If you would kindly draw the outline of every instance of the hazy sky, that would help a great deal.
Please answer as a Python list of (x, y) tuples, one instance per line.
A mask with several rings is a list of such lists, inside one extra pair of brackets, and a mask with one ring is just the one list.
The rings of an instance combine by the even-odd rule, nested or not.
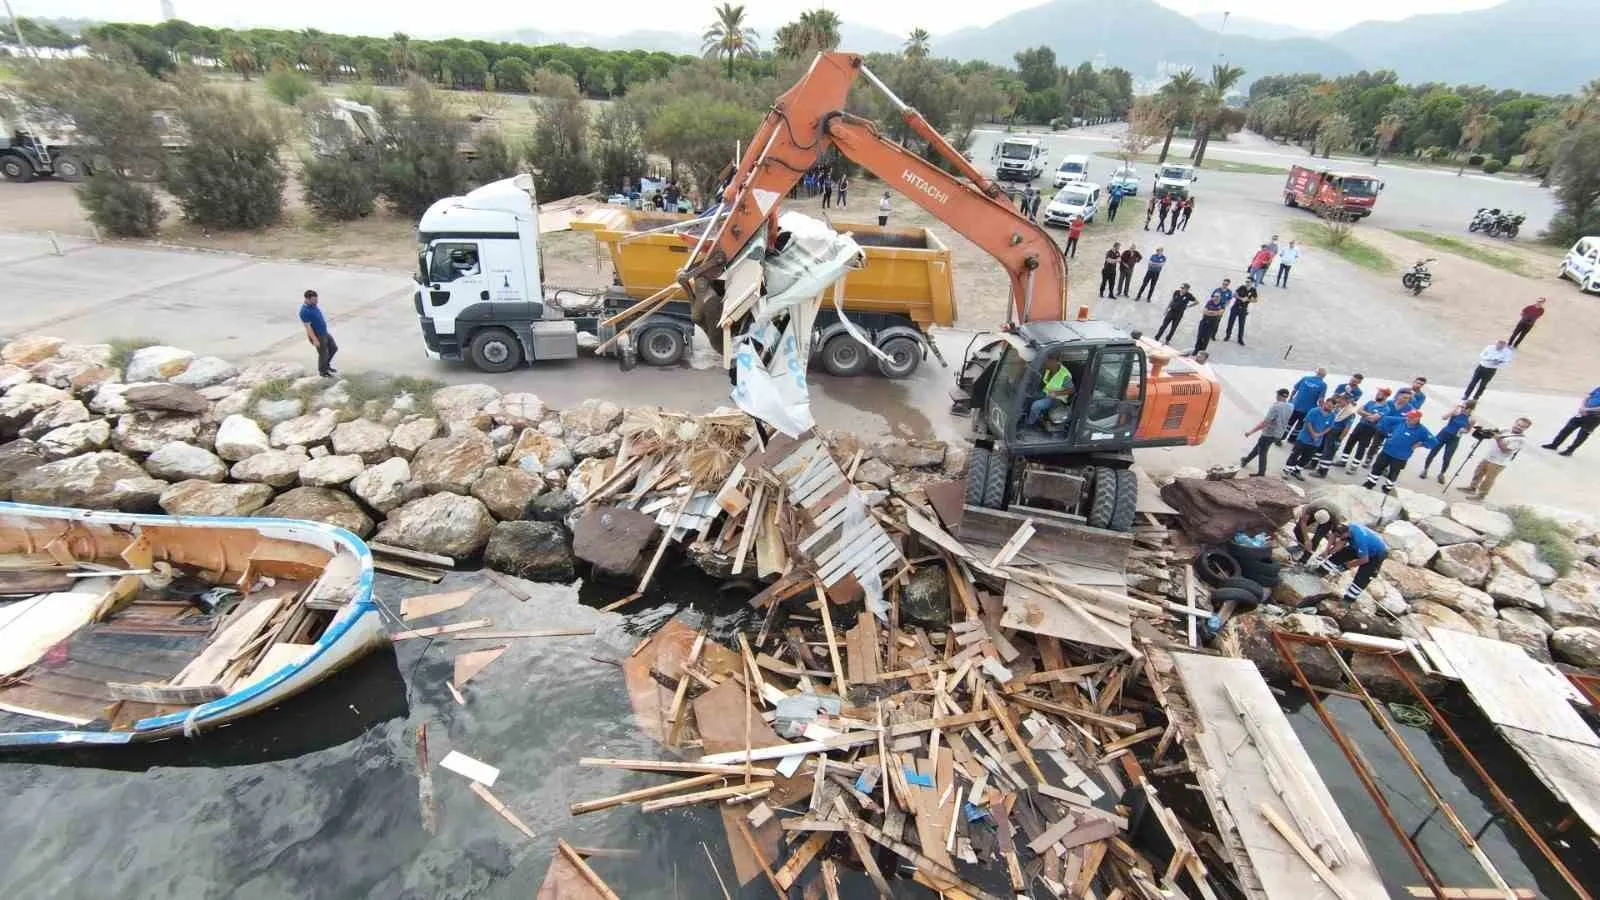
[[(401, 30), (421, 35), (477, 35), (530, 27), (547, 31), (624, 31), (638, 29), (699, 31), (711, 17), (712, 0), (584, 0), (580, 2), (489, 0), (276, 0), (249, 4), (238, 0), (172, 0), (178, 16), (196, 23), (219, 26), (314, 27), (329, 31), (378, 34)], [(1461, 11), (1492, 6), (1500, 0), (1344, 0), (1336, 4), (1291, 3), (1284, 0), (1156, 0), (1163, 5), (1185, 14), (1228, 10), (1237, 16), (1289, 23), (1310, 31), (1329, 31), (1369, 19), (1396, 19), (1422, 13)], [(987, 0), (981, 3), (880, 0), (847, 4), (832, 0), (817, 3), (839, 11), (846, 20), (899, 34), (923, 26), (936, 34), (965, 26), (986, 24), (1015, 11), (1040, 4), (1041, 0)], [(161, 0), (10, 0), (17, 16), (70, 16), (122, 21), (155, 21), (161, 19)], [(754, 25), (768, 29), (790, 19), (817, 0), (746, 0)]]

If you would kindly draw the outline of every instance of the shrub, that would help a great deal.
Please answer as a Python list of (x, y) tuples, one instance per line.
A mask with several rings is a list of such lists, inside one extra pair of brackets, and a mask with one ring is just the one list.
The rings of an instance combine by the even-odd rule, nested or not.
[(381, 95), (374, 84), (367, 82), (362, 82), (357, 84), (349, 86), (345, 93), (345, 99), (370, 106), (376, 106)]
[(313, 87), (308, 79), (297, 71), (290, 69), (281, 62), (274, 65), (272, 69), (263, 79), (263, 83), (270, 96), (287, 106), (293, 106), (313, 91)]
[(281, 218), (285, 173), (278, 154), (283, 142), (276, 121), (258, 111), (245, 94), (200, 88), (184, 95), (187, 101), (182, 111), (191, 143), (167, 169), (166, 186), (182, 207), (186, 219), (201, 225), (220, 228), (255, 229), (276, 223)]
[(1578, 557), (1571, 534), (1560, 523), (1529, 508), (1519, 506), (1505, 510), (1513, 522), (1512, 539), (1527, 541), (1535, 546), (1540, 559), (1564, 576), (1570, 572)]
[(468, 165), (468, 176), (471, 184), (480, 185), (512, 176), (517, 172), (520, 160), (518, 152), (495, 131), (486, 131), (475, 142), (473, 148), (474, 154)]
[(1475, 166), (1481, 166), (1485, 161), (1485, 155), (1474, 153), (1468, 157), (1468, 165)]
[(77, 188), (80, 201), (96, 226), (117, 237), (150, 237), (155, 235), (166, 213), (152, 190), (119, 174), (102, 170), (95, 173)]
[(387, 103), (380, 108), (380, 118), (385, 137), (385, 148), (377, 175), (379, 193), (402, 215), (417, 217), (439, 198), (463, 193), (467, 183), (467, 165), (458, 148), (466, 135), (465, 123), (453, 116), (441, 98), (424, 82), (414, 78), (408, 87), (407, 101), (403, 109)]
[(155, 346), (162, 343), (156, 339), (141, 337), (126, 338), (122, 337), (114, 337), (108, 343), (110, 348), (109, 365), (119, 372), (125, 370), (134, 352), (145, 347)]
[(594, 191), (598, 174), (588, 152), (589, 118), (578, 97), (572, 96), (560, 99), (539, 101), (540, 115), (529, 156), (536, 169), (537, 192), (540, 197), (551, 200)]
[(1499, 172), (1504, 168), (1504, 164), (1498, 159), (1491, 158), (1485, 161), (1482, 165), (1482, 172), (1485, 174), (1495, 174)]
[(373, 211), (377, 197), (376, 173), (374, 164), (363, 156), (335, 155), (305, 160), (302, 171), (303, 197), (319, 218), (334, 221), (347, 221), (365, 217)]

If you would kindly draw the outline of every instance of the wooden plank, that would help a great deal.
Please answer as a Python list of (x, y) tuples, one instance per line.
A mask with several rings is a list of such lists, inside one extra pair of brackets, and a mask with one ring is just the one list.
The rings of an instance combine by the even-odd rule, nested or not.
[(781, 867), (775, 872), (775, 878), (779, 885), (786, 891), (793, 885), (805, 868), (827, 842), (830, 835), (826, 832), (819, 831), (813, 833), (795, 849)]
[(452, 557), (412, 550), (378, 542), (370, 542), (366, 544), (373, 553), (378, 554), (425, 565), (446, 568), (454, 568), (455, 562)]
[(652, 812), (736, 797), (752, 799), (766, 795), (773, 787), (773, 781), (765, 781), (749, 784), (736, 784), (693, 793), (646, 801), (639, 806), (642, 812)]
[(485, 628), (493, 623), (487, 618), (410, 630), (395, 633), (391, 635), (391, 640), (396, 641), (418, 638), (452, 634), (459, 632)]
[[(477, 630), (481, 625), (471, 629), (459, 630), (448, 633), (449, 640), (494, 640), (593, 635), (596, 631), (591, 628), (562, 628), (540, 629), (503, 630), (491, 629)], [(411, 637), (420, 636), (413, 633), (406, 633)], [(394, 635), (393, 639), (400, 639), (399, 635)]]
[(471, 651), (457, 655), (453, 661), (453, 674), (452, 683), (458, 688), (462, 687), (507, 650), (509, 645), (501, 645), (497, 647)]
[(477, 592), (477, 588), (424, 595), (403, 598), (401, 602), (401, 614), (403, 619), (410, 621), (458, 608), (470, 600)]
[[(1442, 889), (1444, 900), (1505, 900), (1505, 892), (1492, 888), (1475, 888), (1446, 887)], [(1416, 898), (1435, 898), (1439, 896), (1430, 886), (1408, 886), (1406, 890), (1409, 896)], [(1537, 894), (1531, 889), (1515, 889), (1517, 900), (1537, 900)]]
[[(1117, 571), (1125, 567), (1128, 553), (1133, 543), (1133, 535), (1094, 528), (1052, 517), (1032, 517), (1035, 531), (1029, 542), (1030, 555), (1046, 560), (1055, 559)], [(988, 509), (970, 506), (964, 507), (960, 525), (955, 536), (962, 544), (981, 543), (1001, 546), (1028, 517), (1012, 511)]]
[(592, 800), (575, 802), (569, 805), (570, 814), (575, 816), (610, 808), (628, 803), (645, 801), (685, 791), (691, 788), (712, 784), (730, 776), (718, 773), (708, 773), (664, 784), (652, 786)]
[(473, 792), (504, 819), (530, 839), (536, 839), (536, 834), (482, 784), (476, 781), (471, 781), (468, 786)]
[(1122, 642), (1107, 633), (1106, 626), (1096, 622), (1093, 618), (1059, 599), (1013, 580), (1006, 584), (1004, 596), (1004, 610), (1000, 625), (1005, 628), (1067, 640), (1077, 643), (1123, 650)]
[(1257, 811), (1280, 835), (1316, 874), (1324, 886), (1332, 890), (1340, 900), (1358, 900), (1357, 895), (1353, 894), (1294, 829), (1291, 825), (1266, 803), (1257, 804)]
[(284, 603), (284, 598), (275, 597), (262, 600), (249, 608), (235, 613), (224, 628), (202, 653), (170, 682), (175, 686), (189, 686), (215, 683), (238, 652), (264, 628)]
[(1434, 627), (1429, 634), (1457, 673), (1475, 702), (1493, 723), (1584, 745), (1600, 747), (1600, 738), (1566, 699), (1566, 693), (1549, 670), (1537, 663), (1518, 645)]
[(557, 844), (559, 853), (571, 866), (577, 870), (589, 885), (593, 889), (605, 900), (621, 900), (618, 896), (587, 864), (582, 857), (564, 840), (558, 839)]
[(759, 767), (748, 768), (742, 765), (711, 765), (695, 762), (683, 762), (660, 760), (615, 759), (586, 757), (579, 760), (579, 765), (585, 767), (607, 767), (652, 772), (698, 774), (742, 775), (748, 772), (756, 777), (771, 778), (777, 775), (775, 769)]
[(381, 558), (374, 558), (373, 565), (375, 570), (382, 573), (396, 575), (435, 584), (441, 582), (446, 574), (442, 571), (418, 566), (398, 561)]

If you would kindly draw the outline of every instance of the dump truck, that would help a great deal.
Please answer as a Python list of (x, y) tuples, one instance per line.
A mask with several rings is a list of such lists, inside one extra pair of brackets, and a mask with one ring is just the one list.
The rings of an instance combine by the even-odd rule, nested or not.
[[(871, 224), (836, 221), (831, 223), (836, 232), (849, 233), (864, 250), (865, 264), (845, 277), (842, 306), (846, 317), (889, 357), (876, 360), (849, 335), (837, 311), (826, 302), (818, 315), (814, 341), (816, 360), (830, 375), (849, 376), (873, 371), (888, 378), (906, 378), (915, 372), (927, 354), (938, 352), (927, 331), (933, 326), (952, 326), (956, 317), (951, 252), (930, 229), (881, 227)], [(640, 302), (675, 284), (677, 276), (692, 247), (684, 238), (698, 232), (668, 230), (691, 216), (607, 206), (572, 222), (573, 229), (591, 233), (612, 261), (615, 291)], [(635, 339), (641, 361), (660, 366), (678, 361), (669, 357), (671, 338), (645, 331)], [(687, 300), (682, 304), (669, 303), (664, 312), (688, 317)]]
[(1286, 206), (1306, 208), (1325, 218), (1361, 219), (1369, 216), (1373, 211), (1378, 194), (1384, 187), (1383, 182), (1370, 175), (1341, 173), (1295, 165), (1291, 167), (1284, 188), (1284, 202)]

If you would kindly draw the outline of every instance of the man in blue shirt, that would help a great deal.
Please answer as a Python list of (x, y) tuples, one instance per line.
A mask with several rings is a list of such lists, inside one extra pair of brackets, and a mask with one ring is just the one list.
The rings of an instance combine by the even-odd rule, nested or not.
[(1420, 410), (1426, 401), (1426, 396), (1424, 392), (1424, 388), (1428, 383), (1425, 377), (1417, 376), (1413, 381), (1410, 387), (1410, 392), (1412, 395), (1412, 407)]
[(1315, 372), (1302, 377), (1292, 387), (1291, 405), (1294, 410), (1290, 428), (1290, 438), (1294, 437), (1309, 412), (1317, 407), (1324, 397), (1327, 390), (1326, 378), (1327, 372), (1326, 367), (1318, 367)]
[(331, 363), (339, 348), (328, 329), (326, 320), (318, 305), (319, 299), (316, 291), (307, 289), (304, 293), (302, 305), (299, 312), (299, 319), (303, 324), (308, 340), (317, 352), (318, 374), (323, 377), (331, 377), (338, 373)]
[(1359, 373), (1351, 374), (1348, 383), (1337, 386), (1334, 390), (1335, 396), (1345, 396), (1352, 405), (1358, 404), (1363, 394), (1362, 384), (1365, 377)]
[(1333, 400), (1324, 398), (1304, 417), (1302, 426), (1295, 438), (1295, 445), (1283, 469), (1284, 474), (1304, 482), (1303, 466), (1316, 458), (1334, 421)]
[(1369, 457), (1374, 455), (1378, 434), (1378, 426), (1382, 419), (1393, 412), (1390, 388), (1380, 387), (1376, 392), (1374, 399), (1363, 405), (1357, 415), (1357, 420), (1343, 452), (1338, 459), (1338, 463), (1344, 466), (1347, 473), (1353, 474), (1358, 467), (1368, 464)]
[(1136, 302), (1142, 298), (1147, 302), (1153, 301), (1154, 292), (1163, 267), (1167, 260), (1163, 247), (1158, 246), (1147, 260), (1147, 268), (1140, 285), (1134, 297)]
[(1387, 436), (1363, 486), (1369, 490), (1380, 485), (1383, 493), (1391, 493), (1396, 480), (1418, 445), (1430, 448), (1437, 444), (1437, 438), (1421, 423), (1422, 413), (1413, 407), (1402, 416), (1394, 415), (1384, 418), (1378, 429)]
[(1355, 571), (1354, 577), (1343, 593), (1342, 599), (1348, 603), (1357, 600), (1371, 581), (1378, 574), (1387, 558), (1388, 547), (1380, 535), (1366, 526), (1355, 523), (1340, 523), (1333, 528), (1332, 545), (1335, 549), (1328, 559), (1329, 566)]
[(1557, 449), (1566, 438), (1576, 430), (1577, 436), (1567, 448), (1559, 451), (1560, 455), (1571, 456), (1575, 450), (1585, 442), (1600, 422), (1600, 387), (1596, 387), (1588, 395), (1575, 416), (1571, 417), (1550, 443), (1542, 445), (1545, 449)]
[(1203, 308), (1202, 318), (1198, 327), (1196, 343), (1189, 355), (1193, 356), (1205, 350), (1216, 335), (1223, 315), (1233, 297), (1230, 279), (1224, 278), (1220, 286), (1212, 291)]
[(1332, 421), (1327, 433), (1322, 442), (1319, 457), (1316, 462), (1316, 475), (1320, 478), (1327, 478), (1347, 432), (1358, 420), (1358, 408), (1348, 394), (1335, 392), (1330, 398), (1332, 405)]
[(1443, 458), (1441, 468), (1437, 476), (1438, 483), (1445, 484), (1445, 473), (1449, 467), (1460, 441), (1461, 433), (1473, 424), (1472, 416), (1476, 403), (1476, 399), (1460, 401), (1442, 417), (1446, 423), (1437, 434), (1438, 444), (1430, 450), (1425, 460), (1420, 477), (1424, 479), (1428, 478), (1428, 470), (1435, 458), (1442, 452)]

